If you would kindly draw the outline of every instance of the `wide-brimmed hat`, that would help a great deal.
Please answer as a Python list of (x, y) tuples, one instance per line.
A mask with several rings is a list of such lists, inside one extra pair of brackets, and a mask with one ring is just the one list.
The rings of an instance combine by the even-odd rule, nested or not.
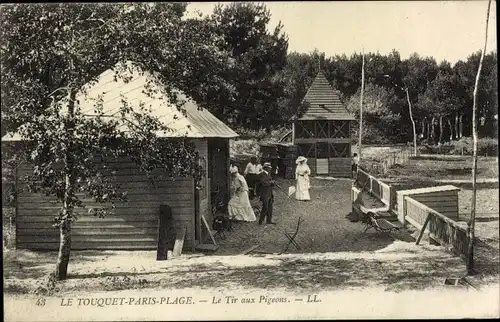
[(229, 170), (229, 171), (231, 174), (238, 173), (238, 167), (236, 166), (231, 166)]
[(304, 161), (305, 162), (307, 162), (307, 158), (306, 158), (303, 156), (299, 156), (296, 161), (296, 165), (297, 164)]
[(266, 168), (272, 168), (272, 167), (271, 163), (267, 162), (266, 161), (263, 165), (264, 170)]

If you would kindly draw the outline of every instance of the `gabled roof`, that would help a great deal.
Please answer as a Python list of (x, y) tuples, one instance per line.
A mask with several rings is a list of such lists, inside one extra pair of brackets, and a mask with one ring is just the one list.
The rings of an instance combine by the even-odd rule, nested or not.
[[(160, 137), (173, 137), (206, 138), (216, 137), (225, 138), (233, 138), (239, 135), (212, 114), (206, 109), (200, 109), (195, 102), (188, 98), (180, 91), (175, 90), (178, 100), (185, 102), (182, 107), (186, 113), (184, 114), (178, 110), (175, 104), (171, 102), (162, 85), (153, 74), (142, 70), (139, 66), (131, 62), (123, 64), (118, 64), (114, 69), (110, 69), (102, 73), (95, 83), (84, 86), (85, 91), (77, 96), (81, 111), (89, 117), (95, 116), (94, 106), (97, 99), (101, 97), (103, 104), (103, 113), (110, 117), (117, 116), (124, 101), (136, 112), (141, 112), (140, 105), (148, 109), (147, 114), (157, 118), (172, 131), (155, 133)], [(12, 141), (21, 139), (19, 135), (9, 136), (5, 135), (1, 141)], [(121, 126), (125, 131), (130, 126), (126, 123)], [(145, 93), (153, 90), (152, 97)], [(118, 72), (121, 77), (115, 77)]]
[(303, 100), (309, 103), (309, 108), (299, 120), (355, 120), (355, 117), (349, 113), (340, 100), (340, 97), (337, 91), (332, 88), (322, 71), (319, 71), (315, 79), (306, 94)]

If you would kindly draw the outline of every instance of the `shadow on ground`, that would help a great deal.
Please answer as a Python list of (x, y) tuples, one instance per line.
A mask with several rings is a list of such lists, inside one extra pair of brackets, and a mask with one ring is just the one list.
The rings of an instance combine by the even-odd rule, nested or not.
[(456, 266), (456, 259), (450, 258), (438, 261), (412, 258), (390, 262), (357, 258), (350, 260), (283, 260), (278, 266), (261, 266), (242, 268), (224, 268), (218, 271), (213, 271), (202, 279), (190, 279), (179, 281), (172, 285), (176, 287), (229, 287), (237, 283), (240, 287), (259, 288), (278, 288), (283, 287), (291, 289), (314, 289), (319, 288), (323, 290), (380, 285), (384, 286), (390, 289), (412, 289), (425, 288), (439, 280), (450, 276), (462, 274), (463, 269), (450, 269)]
[[(57, 259), (57, 253), (53, 252), (16, 250), (14, 251), (4, 251), (4, 278), (16, 278), (20, 279), (33, 278), (40, 278), (47, 275), (47, 265), (53, 265), (55, 270)], [(73, 252), (70, 258), (70, 264), (85, 262), (99, 262), (110, 255), (104, 251), (80, 251), (78, 252)]]

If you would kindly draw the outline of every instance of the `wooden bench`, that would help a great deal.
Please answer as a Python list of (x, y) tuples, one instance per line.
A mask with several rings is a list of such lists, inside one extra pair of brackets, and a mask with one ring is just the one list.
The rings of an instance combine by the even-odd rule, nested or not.
[(361, 205), (360, 204), (360, 208), (363, 213), (364, 217), (362, 220), (366, 225), (363, 232), (365, 232), (371, 228), (373, 228), (377, 231), (382, 232), (387, 232), (398, 231), (401, 227), (395, 225), (389, 221), (383, 218), (378, 211), (385, 212), (389, 210), (386, 208), (367, 208)]
[(368, 218), (366, 213), (371, 212), (375, 214), (376, 219), (385, 219), (387, 222), (392, 219), (398, 217), (394, 211), (395, 197), (393, 188), (380, 180), (370, 175), (358, 167), (357, 172), (356, 179), (353, 183), (351, 190), (352, 211), (348, 218), (352, 221), (357, 221)]

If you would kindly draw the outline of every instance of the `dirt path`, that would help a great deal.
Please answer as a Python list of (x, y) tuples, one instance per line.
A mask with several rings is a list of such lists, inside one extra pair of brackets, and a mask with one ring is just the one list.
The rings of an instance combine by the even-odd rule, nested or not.
[[(301, 249), (296, 249), (292, 244), (286, 252), (293, 253), (330, 252), (351, 251), (355, 252), (364, 251), (372, 251), (381, 249), (393, 243), (394, 239), (410, 241), (412, 237), (404, 231), (389, 234), (376, 232), (371, 230), (363, 234), (364, 224), (351, 222), (345, 217), (350, 213), (352, 208), (350, 198), (351, 180), (320, 180), (312, 177), (310, 193), (312, 201), (306, 202), (290, 199), (276, 187), (275, 192), (274, 213), (273, 217), (278, 225), (259, 225), (255, 222), (251, 223), (236, 223), (233, 231), (226, 233), (226, 239), (219, 240), (220, 248), (215, 255), (235, 255), (255, 245), (260, 245), (257, 250), (266, 253), (280, 253), (285, 250), (289, 242), (284, 232), (294, 232), (299, 218), (304, 219), (295, 239)], [(286, 191), (293, 182), (292, 180), (283, 180), (278, 183)], [(255, 200), (255, 204), (260, 206), (259, 202)]]

